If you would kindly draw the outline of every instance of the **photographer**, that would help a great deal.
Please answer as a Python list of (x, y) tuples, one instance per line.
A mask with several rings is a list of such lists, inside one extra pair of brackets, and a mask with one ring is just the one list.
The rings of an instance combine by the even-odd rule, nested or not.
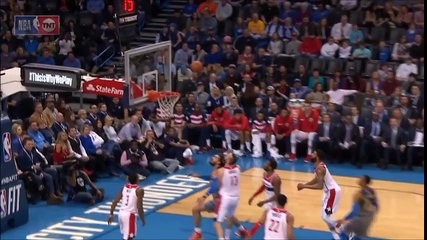
[(144, 152), (143, 151), (138, 149), (138, 145), (139, 145), (138, 141), (134, 140), (133, 139), (130, 143), (129, 147), (130, 148), (122, 152), (120, 163), (123, 170), (126, 175), (135, 174), (137, 174), (140, 180), (142, 180), (146, 178), (150, 173), (146, 168), (148, 164), (148, 161), (146, 156)]
[[(103, 200), (104, 196), (104, 189), (100, 188), (97, 188), (95, 184), (91, 181), (89, 177), (85, 172), (81, 170), (81, 167), (76, 160), (73, 160), (69, 166), (65, 170), (67, 173), (68, 195), (67, 201), (72, 200), (78, 202), (88, 203), (88, 204), (92, 205)], [(87, 185), (91, 186), (91, 191), (87, 191)]]

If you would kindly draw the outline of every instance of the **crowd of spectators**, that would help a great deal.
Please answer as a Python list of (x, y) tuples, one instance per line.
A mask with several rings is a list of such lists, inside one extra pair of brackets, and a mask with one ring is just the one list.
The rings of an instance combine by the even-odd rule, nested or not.
[[(81, 109), (76, 113), (71, 110), (64, 100), (50, 95), (43, 100), (34, 102), (34, 112), (24, 117), (18, 107), (21, 96), (8, 99), (9, 115), (22, 120), (15, 123), (13, 129), (13, 150), (17, 158), (18, 171), (24, 173), (35, 167), (45, 177), (35, 191), (43, 191), (50, 203), (60, 203), (61, 192), (71, 190), (71, 199), (80, 199), (92, 203), (102, 199), (103, 192), (92, 181), (105, 175), (116, 176), (118, 171), (138, 173), (142, 179), (154, 171), (169, 174), (192, 162), (193, 153), (212, 149), (231, 150), (238, 155), (249, 154), (256, 158), (265, 156), (291, 161), (301, 156), (308, 162), (314, 149), (321, 148), (329, 154), (329, 161), (350, 162), (359, 167), (368, 162), (374, 162), (384, 169), (394, 161), (403, 170), (412, 170), (414, 164), (419, 165), (424, 144), (423, 45), (424, 12), (422, 4), (408, 6), (395, 4), (391, 1), (361, 1), (225, 1), (189, 1), (181, 11), (177, 11), (157, 37), (158, 41), (171, 40), (173, 47), (173, 70), (174, 88), (181, 93), (181, 100), (175, 105), (173, 118), (167, 118), (155, 109), (133, 107), (128, 108), (117, 98), (92, 105), (87, 109)], [(52, 53), (54, 44), (47, 40), (41, 48), (46, 56)], [(196, 60), (203, 63), (204, 71), (192, 71), (191, 63)], [(103, 25), (105, 18), (93, 18), (101, 21), (92, 24), (92, 31)], [(66, 31), (63, 38), (73, 39), (72, 31)], [(88, 191), (78, 182), (86, 182), (93, 190)], [(88, 47), (99, 41), (87, 38)], [(2, 54), (2, 64), (9, 53), (5, 50)], [(102, 34), (81, 34), (82, 38)], [(70, 51), (62, 50), (62, 60)], [(28, 50), (24, 48), (17, 54), (24, 55)], [(86, 58), (86, 50), (77, 55)], [(2, 49), (10, 48), (9, 44), (3, 44)], [(37, 39), (25, 38), (24, 43)], [(76, 192), (85, 192), (78, 198)]]
[[(115, 23), (115, 18), (114, 1), (110, 0), (84, 0), (80, 1), (68, 0), (52, 0), (40, 1), (18, 0), (1, 1), (0, 24), (1, 63), (0, 68), (1, 70), (13, 67), (19, 67), (27, 63), (35, 63), (57, 65), (71, 67), (83, 68), (89, 72), (95, 72), (99, 70), (94, 58), (109, 46), (114, 46), (116, 53), (120, 50)], [(26, 36), (14, 34), (14, 18), (19, 15), (58, 15), (60, 18), (60, 35), (40, 36)], [(151, 8), (150, 1), (140, 1), (139, 8), (139, 17), (150, 16), (151, 12)], [(140, 19), (138, 24), (143, 23), (144, 19)], [(145, 13), (142, 9), (146, 9)]]

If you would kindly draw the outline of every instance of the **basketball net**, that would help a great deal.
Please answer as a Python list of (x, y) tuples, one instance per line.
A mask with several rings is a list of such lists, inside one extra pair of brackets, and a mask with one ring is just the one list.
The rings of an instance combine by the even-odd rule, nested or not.
[(175, 104), (177, 103), (180, 98), (180, 94), (175, 92), (160, 92), (158, 97), (157, 100), (159, 107), (159, 114), (161, 118), (172, 118)]

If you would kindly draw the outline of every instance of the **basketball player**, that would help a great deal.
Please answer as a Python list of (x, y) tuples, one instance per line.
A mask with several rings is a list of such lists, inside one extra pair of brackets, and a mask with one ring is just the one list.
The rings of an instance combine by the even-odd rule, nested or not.
[(325, 164), (321, 161), (324, 159), (325, 153), (318, 149), (311, 155), (312, 159), (311, 159), (315, 166), (315, 177), (311, 181), (304, 184), (300, 182), (297, 186), (298, 191), (305, 189), (319, 190), (323, 189), (324, 192), (321, 212), (321, 216), (323, 220), (328, 226), (332, 234), (334, 239), (341, 239), (335, 229), (337, 222), (330, 216), (337, 211), (339, 203), (341, 193), (341, 189), (340, 187), (333, 178)]
[(252, 157), (255, 158), (260, 158), (263, 156), (262, 145), (262, 141), (266, 141), (265, 142), (267, 146), (267, 149), (271, 149), (271, 144), (275, 145), (275, 140), (274, 135), (271, 134), (272, 129), (271, 124), (264, 115), (264, 113), (260, 111), (260, 112), (256, 113), (256, 117), (252, 122), (252, 136), (253, 152)]
[(120, 230), (123, 235), (123, 240), (132, 240), (136, 235), (136, 231), (137, 227), (135, 219), (136, 217), (135, 215), (137, 212), (141, 220), (143, 227), (145, 224), (145, 218), (143, 208), (143, 202), (144, 190), (137, 185), (138, 177), (136, 174), (129, 174), (128, 177), (129, 183), (124, 186), (118, 193), (112, 203), (110, 210), (110, 214), (108, 220), (109, 225), (113, 220), (113, 213), (119, 201), (121, 200), (121, 205), (118, 217), (119, 220)]
[[(238, 221), (234, 216), (240, 197), (240, 166), (236, 164), (237, 158), (231, 153), (227, 153), (224, 155), (225, 165), (223, 168), (218, 169), (219, 200), (216, 203), (215, 210), (216, 208), (216, 218), (214, 222), (214, 227), (219, 240), (230, 239), (231, 228), (234, 221)], [(225, 235), (221, 224), (226, 220), (226, 224)], [(242, 226), (240, 226), (241, 234), (246, 232)], [(247, 237), (246, 235), (241, 237)]]
[(352, 210), (344, 219), (338, 220), (337, 229), (341, 224), (340, 233), (341, 240), (345, 240), (349, 239), (349, 236), (352, 235), (354, 240), (367, 238), (368, 232), (371, 225), (378, 210), (378, 203), (377, 198), (375, 192), (369, 185), (371, 181), (370, 177), (366, 175), (359, 178), (358, 184), (362, 188), (355, 195)]
[[(207, 192), (202, 197), (198, 199), (195, 205), (192, 210), (193, 218), (195, 226), (193, 234), (188, 240), (195, 240), (202, 239), (202, 232), (200, 227), (201, 225), (201, 212), (215, 212), (215, 205), (219, 198), (218, 174), (218, 170), (222, 168), (225, 164), (224, 155), (218, 154), (213, 156), (209, 162), (214, 168), (211, 174), (210, 186)], [(239, 228), (239, 233), (243, 236), (247, 236), (246, 230), (237, 219), (238, 218), (233, 217), (232, 220), (235, 226)], [(212, 194), (213, 199), (206, 202), (206, 199)]]
[(277, 162), (272, 158), (263, 165), (264, 172), (263, 177), (263, 183), (255, 193), (251, 197), (248, 202), (250, 206), (251, 205), (255, 197), (265, 191), (265, 196), (266, 194), (265, 200), (257, 202), (257, 207), (263, 207), (264, 211), (259, 221), (253, 225), (249, 233), (250, 236), (253, 236), (262, 224), (262, 219), (265, 219), (268, 210), (276, 206), (276, 201), (281, 192), (281, 180), (279, 175), (274, 171), (277, 167)]
[(263, 224), (265, 223), (264, 238), (266, 240), (294, 240), (293, 228), (294, 222), (294, 216), (284, 208), (287, 202), (287, 197), (283, 194), (279, 194), (273, 208), (269, 209), (266, 213), (261, 220)]

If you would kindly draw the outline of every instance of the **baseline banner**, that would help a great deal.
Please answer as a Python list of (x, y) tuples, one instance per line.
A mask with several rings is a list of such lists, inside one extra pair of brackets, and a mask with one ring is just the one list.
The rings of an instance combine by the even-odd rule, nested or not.
[(57, 15), (16, 15), (14, 19), (14, 35), (35, 35), (37, 36), (42, 35), (60, 35), (60, 17)]

